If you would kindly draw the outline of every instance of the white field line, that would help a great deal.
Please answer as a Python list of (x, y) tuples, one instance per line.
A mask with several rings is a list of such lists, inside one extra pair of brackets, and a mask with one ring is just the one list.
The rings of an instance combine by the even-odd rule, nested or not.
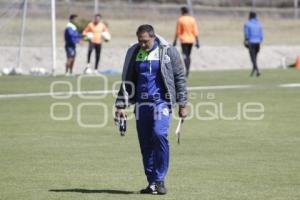
[(300, 84), (298, 83), (292, 83), (288, 84), (280, 84), (279, 87), (284, 88), (295, 88), (300, 87)]
[(253, 88), (257, 86), (254, 85), (226, 85), (222, 86), (198, 86), (188, 87), (189, 92), (190, 91), (207, 90), (221, 90), (232, 89), (236, 89)]
[(101, 90), (97, 91), (85, 91), (81, 92), (77, 91), (67, 92), (60, 92), (36, 93), (32, 93), (14, 94), (6, 94), (0, 95), (0, 99), (13, 98), (31, 97), (36, 97), (53, 96), (64, 96), (77, 95), (81, 94), (82, 95), (99, 94), (111, 94), (115, 91), (111, 90)]
[[(36, 93), (6, 94), (0, 94), (0, 99), (20, 98), (27, 97), (36, 97), (53, 96), (58, 97), (56, 96), (61, 96), (80, 95), (103, 94), (112, 94), (118, 92), (115, 90), (100, 90), (98, 91), (84, 91), (78, 92), (80, 91), (62, 92), (56, 92), (50, 93), (52, 92), (42, 93)], [(214, 86), (196, 86), (186, 88), (190, 91), (209, 90), (218, 90), (239, 89), (260, 88), (300, 88), (300, 83), (291, 83), (287, 84), (269, 85), (234, 85)]]

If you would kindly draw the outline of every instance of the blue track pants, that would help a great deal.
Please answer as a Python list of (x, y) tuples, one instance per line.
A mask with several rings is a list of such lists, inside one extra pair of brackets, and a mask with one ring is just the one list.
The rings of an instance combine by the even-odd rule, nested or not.
[(161, 103), (159, 104), (138, 104), (135, 111), (136, 115), (136, 123), (139, 141), (143, 160), (144, 170), (149, 184), (152, 184), (157, 181), (163, 181), (167, 173), (169, 165), (169, 144), (167, 139), (171, 117), (171, 113), (167, 103)]

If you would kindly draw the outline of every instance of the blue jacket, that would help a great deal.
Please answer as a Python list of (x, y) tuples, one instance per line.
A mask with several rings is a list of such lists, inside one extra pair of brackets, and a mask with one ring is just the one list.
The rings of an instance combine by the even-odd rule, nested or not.
[(76, 26), (70, 22), (67, 25), (67, 26), (64, 33), (65, 43), (66, 46), (73, 47), (75, 48), (77, 43), (80, 41), (80, 35), (77, 31)]
[(244, 26), (244, 32), (245, 40), (249, 42), (250, 43), (254, 44), (258, 44), (262, 42), (263, 40), (263, 30), (261, 25), (259, 21), (256, 18), (248, 20)]
[(135, 59), (135, 66), (137, 75), (136, 90), (137, 96), (136, 101), (141, 102), (149, 101), (152, 102), (160, 103), (164, 100), (164, 96), (165, 92), (162, 78), (160, 69), (159, 50), (158, 42), (155, 41), (153, 46), (150, 51), (146, 51), (142, 49), (139, 50)]
[[(159, 48), (159, 52), (160, 68), (165, 94), (164, 96), (170, 100), (170, 105), (175, 106), (177, 102), (180, 105), (187, 105), (187, 92), (185, 74), (185, 69), (179, 53), (176, 48), (172, 46), (165, 40), (158, 35), (157, 38)], [(129, 48), (126, 55), (124, 64), (123, 68), (122, 79), (122, 83), (115, 103), (115, 107), (120, 108), (124, 108), (128, 107), (132, 104), (135, 104), (137, 99), (136, 96), (137, 76), (135, 68), (135, 59), (138, 52), (140, 48), (138, 44), (136, 43)]]

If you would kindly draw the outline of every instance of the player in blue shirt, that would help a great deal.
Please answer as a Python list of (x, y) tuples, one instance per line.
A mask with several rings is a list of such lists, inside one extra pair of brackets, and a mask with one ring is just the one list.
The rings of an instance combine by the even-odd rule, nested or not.
[(65, 44), (65, 49), (67, 58), (66, 67), (66, 76), (71, 75), (73, 70), (74, 60), (75, 62), (76, 50), (76, 44), (79, 43), (81, 37), (77, 30), (75, 23), (76, 19), (78, 16), (73, 14), (71, 15), (70, 15), (68, 24), (67, 25), (64, 32)]
[(245, 45), (249, 50), (250, 56), (253, 66), (252, 73), (251, 71), (251, 76), (253, 76), (255, 72), (256, 74), (256, 76), (260, 76), (260, 74), (257, 63), (257, 56), (259, 52), (260, 48), (260, 44), (262, 43), (263, 39), (263, 30), (262, 26), (258, 20), (255, 12), (250, 12), (249, 16), (249, 20), (245, 23), (244, 28)]

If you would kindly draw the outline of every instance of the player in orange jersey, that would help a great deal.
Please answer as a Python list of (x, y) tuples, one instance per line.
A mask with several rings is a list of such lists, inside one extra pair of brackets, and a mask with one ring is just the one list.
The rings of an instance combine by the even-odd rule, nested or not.
[(181, 9), (181, 13), (182, 15), (178, 18), (176, 27), (176, 31), (175, 38), (172, 46), (176, 46), (177, 40), (178, 37), (181, 43), (183, 58), (185, 63), (186, 71), (186, 77), (188, 77), (189, 73), (190, 66), (191, 60), (190, 56), (193, 45), (195, 43), (196, 48), (200, 48), (198, 37), (198, 29), (196, 21), (194, 17), (190, 15), (189, 16), (189, 11), (187, 7), (182, 7)]
[(95, 59), (95, 70), (97, 70), (100, 59), (101, 49), (101, 45), (103, 41), (102, 34), (104, 32), (108, 32), (108, 29), (106, 25), (102, 22), (101, 21), (101, 16), (100, 14), (96, 14), (93, 21), (89, 23), (83, 32), (83, 35), (88, 37), (89, 41), (88, 55), (87, 58), (87, 68), (91, 67), (90, 66), (90, 60), (93, 49), (95, 49), (95, 54), (96, 52)]

